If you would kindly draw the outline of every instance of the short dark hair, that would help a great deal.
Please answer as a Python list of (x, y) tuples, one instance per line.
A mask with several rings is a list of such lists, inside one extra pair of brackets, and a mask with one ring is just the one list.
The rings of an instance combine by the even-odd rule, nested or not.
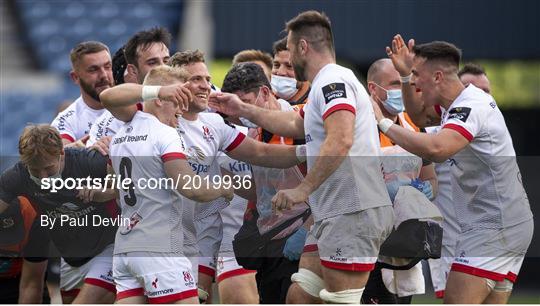
[(429, 61), (440, 61), (448, 63), (455, 66), (456, 70), (458, 69), (462, 54), (461, 50), (454, 45), (448, 42), (442, 41), (434, 41), (432, 42), (413, 46), (413, 51), (416, 56), (424, 58)]
[(124, 76), (127, 65), (127, 63), (124, 54), (124, 45), (117, 50), (112, 59), (112, 71), (114, 80), (116, 85), (119, 85), (125, 83)]
[(233, 65), (233, 66), (226, 75), (222, 87), (220, 91), (232, 93), (239, 91), (252, 92), (262, 86), (265, 86), (271, 88), (270, 84), (262, 68), (258, 65), (251, 62), (241, 63)]
[(484, 68), (481, 66), (477, 64), (473, 63), (467, 63), (459, 70), (458, 75), (458, 77), (460, 77), (465, 74), (471, 74), (477, 76), (484, 75), (488, 76), (487, 75)]
[(292, 41), (297, 43), (300, 38), (304, 38), (313, 45), (315, 50), (322, 51), (322, 47), (325, 47), (334, 54), (334, 42), (330, 20), (325, 13), (312, 10), (301, 13), (287, 22), (285, 30), (291, 35), (292, 32)]
[(106, 45), (101, 42), (97, 41), (87, 41), (77, 44), (70, 52), (70, 59), (73, 66), (77, 66), (76, 65), (81, 59), (84, 55), (89, 54), (97, 53), (105, 50), (110, 53), (109, 49)]
[(170, 33), (166, 28), (162, 27), (154, 27), (149, 30), (139, 31), (129, 39), (125, 46), (124, 53), (127, 63), (137, 66), (138, 55), (138, 51), (147, 49), (151, 44), (156, 43), (163, 43), (168, 49), (171, 42), (172, 37)]
[(200, 62), (205, 64), (204, 53), (199, 50), (191, 51), (193, 50), (185, 50), (187, 51), (176, 52), (169, 60), (168, 65), (176, 67), (179, 67), (184, 66), (189, 64), (198, 63)]
[(272, 51), (274, 56), (278, 53), (282, 51), (288, 51), (287, 46), (287, 37), (285, 37), (273, 43)]
[(272, 70), (273, 64), (273, 60), (271, 55), (265, 52), (258, 50), (250, 49), (248, 50), (244, 50), (237, 53), (233, 58), (233, 64), (243, 63), (247, 62), (260, 61), (264, 63), (269, 69), (270, 70)]

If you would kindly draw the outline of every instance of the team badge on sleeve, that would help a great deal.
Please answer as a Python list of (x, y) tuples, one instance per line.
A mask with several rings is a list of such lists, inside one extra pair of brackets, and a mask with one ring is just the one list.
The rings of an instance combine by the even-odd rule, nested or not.
[(465, 107), (455, 107), (449, 111), (449, 114), (448, 119), (457, 119), (463, 122), (466, 122), (467, 118), (468, 118), (471, 111), (471, 108)]
[(330, 103), (333, 99), (341, 98), (345, 98), (347, 97), (346, 93), (345, 84), (343, 83), (331, 83), (331, 84), (324, 86), (322, 89), (326, 104)]

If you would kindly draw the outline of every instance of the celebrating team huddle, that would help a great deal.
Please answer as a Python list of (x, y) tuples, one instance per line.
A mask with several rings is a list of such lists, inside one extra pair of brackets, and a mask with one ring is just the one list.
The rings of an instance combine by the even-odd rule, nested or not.
[[(371, 64), (365, 88), (350, 69), (337, 65), (331, 24), (326, 14), (307, 10), (286, 23), (287, 36), (274, 44), (273, 56), (257, 50), (244, 50), (238, 54), (220, 89), (212, 84), (203, 52), (186, 50), (169, 55), (171, 36), (163, 27), (138, 32), (113, 56), (101, 42), (89, 41), (78, 44), (71, 52), (72, 76), (82, 95), (48, 125), (28, 125), (19, 141), (20, 161), (0, 176), (0, 217), (29, 200), (38, 213), (53, 221), (67, 215), (74, 219), (96, 217), (123, 220), (106, 226), (41, 226), (34, 231), (46, 231), (62, 257), (60, 286), (64, 303), (209, 303), (218, 296), (221, 303), (372, 303), (410, 303), (413, 295), (426, 293), (420, 260), (428, 259), (436, 294), (448, 303), (507, 303), (532, 238), (533, 218), (516, 160), (512, 141), (501, 112), (489, 91), (489, 82), (481, 68), (458, 71), (462, 52), (451, 43), (438, 41), (417, 45), (396, 34), (386, 52), (388, 56)], [(104, 184), (74, 189), (64, 185), (52, 191), (46, 181), (91, 178)], [(172, 184), (148, 184), (154, 179)]]

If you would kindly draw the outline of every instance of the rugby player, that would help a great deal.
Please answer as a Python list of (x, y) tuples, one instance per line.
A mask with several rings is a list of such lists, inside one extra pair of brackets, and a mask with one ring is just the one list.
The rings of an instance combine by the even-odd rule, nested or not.
[[(136, 83), (141, 84), (149, 70), (153, 68), (167, 63), (169, 59), (169, 48), (171, 40), (171, 34), (164, 28), (158, 27), (138, 32), (131, 37), (125, 45), (118, 55), (124, 58), (123, 69), (118, 69), (115, 73), (119, 81), (125, 80), (129, 83)], [(86, 144), (87, 147), (93, 146), (103, 154), (107, 156), (110, 139), (124, 123), (115, 118), (109, 111), (105, 110), (96, 120), (89, 133), (89, 138)], [(101, 142), (96, 142), (103, 137), (107, 137)], [(116, 82), (117, 85), (125, 82)], [(121, 63), (121, 58), (116, 60)], [(113, 58), (113, 67), (115, 62)]]
[(95, 120), (105, 111), (99, 99), (99, 94), (106, 89), (114, 86), (114, 80), (112, 74), (112, 62), (109, 48), (101, 42), (93, 41), (81, 42), (73, 48), (70, 53), (70, 57), (72, 68), (70, 75), (72, 79), (80, 88), (81, 96), (66, 109), (58, 114), (51, 124), (54, 127), (59, 131), (65, 145), (70, 144), (73, 146), (84, 147), (88, 138), (88, 134)]
[(47, 125), (30, 125), (25, 128), (19, 142), (20, 161), (4, 172), (0, 178), (0, 214), (16, 196), (24, 196), (37, 205), (40, 215), (41, 225), (47, 227), (50, 238), (60, 253), (62, 260), (60, 286), (64, 302), (87, 303), (113, 303), (115, 296), (115, 290), (111, 273), (112, 261), (112, 247), (117, 224), (110, 224), (110, 226), (91, 226), (94, 219), (114, 219), (119, 215), (116, 210), (115, 195), (112, 189), (105, 192), (93, 192), (87, 188), (78, 191), (65, 186), (55, 191), (43, 184), (44, 180), (49, 181), (50, 185), (54, 185), (53, 180), (97, 178), (103, 182), (108, 173), (107, 160), (98, 152), (81, 148), (63, 148), (62, 138), (56, 129)]
[(374, 266), (382, 243), (393, 227), (393, 212), (381, 170), (379, 141), (368, 94), (350, 70), (335, 64), (334, 46), (330, 22), (325, 15), (315, 11), (308, 11), (302, 13), (287, 23), (288, 38), (287, 43), (296, 77), (299, 81), (311, 81), (312, 87), (308, 98), (309, 102), (301, 113), (263, 110), (252, 105), (239, 103), (236, 99), (217, 94), (211, 100), (211, 107), (227, 115), (244, 117), (275, 134), (297, 138), (306, 137), (308, 170), (307, 176), (299, 186), (293, 189), (279, 190), (272, 202), (276, 210), (286, 209), (297, 203), (301, 203), (309, 199), (315, 222), (309, 233), (301, 260), (299, 272), (292, 277), (294, 283), (290, 288), (287, 302), (313, 303), (323, 301), (329, 303), (359, 303), (369, 275)]
[[(199, 163), (209, 168), (219, 149), (226, 151), (228, 155), (234, 158), (242, 158), (252, 163), (265, 166), (288, 167), (298, 163), (295, 148), (290, 146), (271, 146), (262, 144), (245, 137), (226, 124), (220, 116), (216, 114), (206, 113), (195, 116), (206, 109), (206, 105), (203, 93), (199, 92), (194, 96), (200, 95), (200, 100), (195, 99), (191, 102), (186, 95), (186, 91), (191, 98), (191, 92), (187, 88), (191, 86), (191, 88), (199, 86), (207, 88), (206, 98), (210, 89), (206, 66), (204, 66), (205, 74), (195, 73), (191, 76), (192, 80), (184, 85), (179, 84), (149, 88), (157, 91), (158, 97), (165, 101), (175, 101), (180, 104), (184, 101), (190, 101), (188, 111), (183, 115), (183, 119), (177, 119), (175, 126), (184, 119), (194, 122), (184, 123), (177, 128), (177, 133), (184, 135), (200, 135), (201, 139), (197, 141), (201, 148), (193, 153), (203, 153), (198, 156)], [(124, 84), (104, 92), (101, 97), (107, 107), (116, 118), (129, 122), (136, 110), (135, 106), (142, 98), (143, 86), (135, 84)], [(278, 160), (270, 160), (266, 156), (284, 156)], [(152, 82), (163, 83), (162, 79), (157, 79)], [(204, 199), (193, 199), (198, 202), (204, 202)], [(164, 66), (153, 69), (164, 70)], [(172, 118), (167, 118), (168, 122), (172, 122)], [(202, 82), (208, 85), (198, 85)], [(199, 64), (194, 67), (202, 68)], [(134, 292), (129, 289), (123, 291)], [(134, 302), (130, 298), (127, 302)], [(138, 297), (141, 292), (137, 291)]]
[(439, 163), (452, 157), (451, 178), (456, 219), (460, 228), (454, 259), (447, 281), (444, 298), (445, 303), (507, 303), (526, 252), (532, 239), (533, 227), (532, 215), (516, 161), (512, 140), (503, 117), (493, 97), (471, 84), (465, 88), (457, 74), (462, 51), (450, 43), (437, 41), (420, 45), (410, 45), (414, 54), (412, 65), (406, 62), (409, 58), (409, 51), (400, 35), (396, 35), (386, 51), (400, 74), (402, 83), (413, 83), (415, 89), (422, 92), (422, 99), (417, 99), (406, 104), (407, 110), (414, 113), (416, 120), (426, 125), (440, 124), (443, 128), (435, 134), (412, 133), (384, 118), (374, 105), (375, 113), (381, 130), (393, 141), (411, 153)]

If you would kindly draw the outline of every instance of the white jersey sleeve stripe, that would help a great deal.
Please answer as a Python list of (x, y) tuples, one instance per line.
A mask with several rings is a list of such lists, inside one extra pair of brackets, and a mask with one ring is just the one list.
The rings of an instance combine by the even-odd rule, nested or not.
[(169, 152), (171, 153), (167, 153), (161, 156), (162, 161), (165, 162), (178, 159), (187, 159), (185, 155), (185, 154), (178, 152)]
[(229, 152), (233, 150), (239, 145), (242, 143), (246, 136), (242, 133), (238, 133), (237, 137), (235, 139), (225, 150), (227, 152)]
[(352, 105), (348, 104), (340, 103), (342, 104), (337, 104), (328, 109), (323, 115), (322, 117), (324, 121), (329, 115), (330, 115), (335, 112), (340, 110), (344, 110), (352, 112), (355, 116), (356, 115), (356, 111), (354, 107)]
[(447, 124), (442, 127), (454, 130), (461, 134), (464, 137), (470, 142), (472, 141), (474, 137), (473, 136), (467, 129), (462, 126), (456, 124), (450, 123)]

